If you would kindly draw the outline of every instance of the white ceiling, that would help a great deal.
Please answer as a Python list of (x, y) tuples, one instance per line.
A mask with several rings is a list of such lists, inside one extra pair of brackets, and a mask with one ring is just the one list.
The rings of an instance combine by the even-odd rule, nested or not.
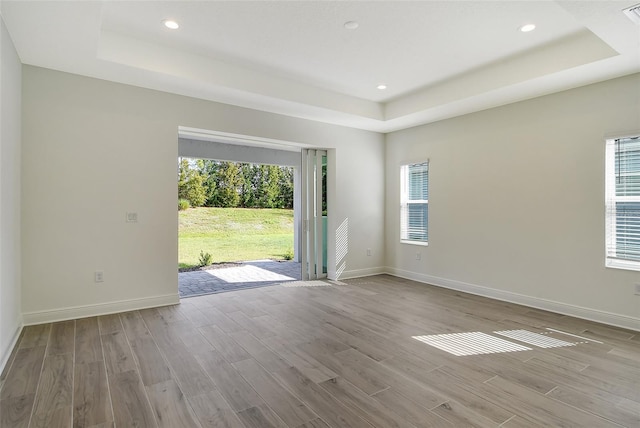
[[(1, 0), (0, 11), (23, 63), (256, 109), (381, 132), (387, 132), (476, 111), (640, 71), (640, 27), (629, 20), (621, 11), (639, 1), (338, 1), (55, 1)], [(174, 31), (164, 28), (162, 19), (176, 19), (182, 27)], [(538, 25), (535, 31), (524, 34), (517, 29), (528, 22)], [(359, 28), (351, 31), (343, 27), (346, 21), (358, 21)], [(389, 87), (382, 92), (375, 87), (382, 82)]]

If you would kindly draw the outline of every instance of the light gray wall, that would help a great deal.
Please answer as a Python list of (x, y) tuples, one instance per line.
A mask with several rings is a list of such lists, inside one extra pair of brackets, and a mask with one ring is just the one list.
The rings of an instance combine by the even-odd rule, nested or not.
[(21, 292), (20, 239), (21, 222), (20, 218), (21, 122), (21, 64), (4, 23), (0, 17), (0, 237), (0, 372), (4, 366), (22, 324), (21, 309)]
[[(176, 301), (177, 263), (176, 159), (178, 154), (178, 125), (295, 142), (329, 149), (331, 176), (330, 239), (334, 247), (348, 241), (347, 258), (334, 261), (333, 269), (345, 262), (343, 277), (381, 272), (383, 265), (391, 273), (590, 317), (602, 313), (605, 321), (628, 325), (638, 319), (640, 299), (632, 295), (633, 283), (639, 282), (638, 273), (604, 268), (604, 134), (640, 128), (639, 75), (635, 75), (387, 135), (386, 143), (381, 135), (137, 88), (23, 65), (22, 206), (22, 255), (30, 261), (22, 270), (22, 309), (27, 323), (89, 315)], [(399, 164), (427, 158), (431, 159), (430, 246), (425, 248), (399, 244)], [(12, 102), (2, 85), (2, 211), (3, 243), (7, 211), (14, 226), (21, 221), (5, 204), (4, 177), (13, 164), (5, 161), (5, 140), (19, 149), (19, 131), (5, 131), (5, 120), (17, 124), (20, 120), (5, 111), (5, 103)], [(19, 266), (19, 255), (2, 256), (2, 309), (12, 308), (18, 317), (19, 288), (5, 288), (5, 257), (9, 266)], [(105, 283), (93, 284), (93, 271), (104, 270)], [(138, 212), (139, 223), (125, 223), (126, 211)], [(2, 81), (6, 69), (3, 47)], [(415, 260), (416, 249), (422, 253), (420, 262)], [(7, 290), (12, 301), (5, 305)]]
[[(640, 296), (633, 296), (633, 285), (640, 282), (640, 273), (605, 268), (604, 197), (604, 138), (606, 134), (640, 129), (640, 76), (638, 74), (390, 134), (386, 142), (386, 263), (390, 272), (424, 281), (640, 329)], [(428, 159), (430, 164), (429, 246), (425, 248), (399, 243), (399, 169), (401, 163)], [(422, 260), (415, 260), (419, 250)]]
[[(215, 103), (78, 76), (25, 65), (23, 69), (23, 181), (22, 206), (23, 254), (30, 262), (23, 270), (23, 308), (25, 324), (172, 302), (177, 300), (177, 186), (178, 126), (202, 129), (288, 141), (332, 149), (336, 158), (335, 200), (330, 227), (331, 234), (348, 217), (350, 244), (344, 276), (380, 272), (383, 265), (384, 217), (384, 138), (379, 134), (324, 124)], [(139, 223), (125, 223), (125, 212), (138, 212)], [(103, 269), (105, 283), (93, 284), (93, 273)], [(372, 248), (373, 256), (366, 257), (366, 248)]]

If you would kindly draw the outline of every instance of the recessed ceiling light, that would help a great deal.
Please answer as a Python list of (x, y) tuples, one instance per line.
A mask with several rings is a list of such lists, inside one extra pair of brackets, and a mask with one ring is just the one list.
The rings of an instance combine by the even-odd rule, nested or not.
[(345, 22), (344, 26), (346, 29), (353, 30), (357, 29), (359, 27), (359, 23), (356, 21), (348, 21), (346, 22)]
[(162, 21), (165, 27), (174, 30), (179, 28), (179, 24), (176, 21), (167, 19)]
[(522, 32), (530, 32), (532, 31), (537, 27), (533, 24), (527, 24), (525, 25), (521, 26), (519, 30)]
[(377, 87), (377, 89), (382, 90), (383, 90), (387, 89), (387, 85), (383, 84), (379, 84)]

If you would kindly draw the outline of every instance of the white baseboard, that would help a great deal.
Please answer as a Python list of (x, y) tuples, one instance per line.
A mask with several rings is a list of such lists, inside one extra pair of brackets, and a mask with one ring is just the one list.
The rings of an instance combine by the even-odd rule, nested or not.
[(42, 311), (38, 311), (23, 313), (23, 319), (24, 325), (31, 325), (75, 319), (109, 314), (141, 309), (163, 306), (178, 304), (180, 301), (178, 293), (144, 298), (81, 306)]
[(11, 354), (16, 345), (21, 333), (23, 326), (22, 321), (18, 319), (17, 326), (11, 341), (7, 349), (2, 349), (2, 358), (0, 361), (0, 373), (3, 372)]
[(375, 268), (360, 269), (356, 270), (344, 271), (340, 273), (338, 280), (350, 279), (355, 278), (370, 276), (382, 274), (386, 273), (385, 268), (379, 267), (373, 267)]
[(454, 280), (403, 270), (391, 267), (385, 267), (384, 272), (391, 275), (440, 287), (451, 289), (508, 302), (570, 316), (636, 331), (640, 331), (640, 318), (632, 317), (608, 312), (554, 301), (486, 287)]

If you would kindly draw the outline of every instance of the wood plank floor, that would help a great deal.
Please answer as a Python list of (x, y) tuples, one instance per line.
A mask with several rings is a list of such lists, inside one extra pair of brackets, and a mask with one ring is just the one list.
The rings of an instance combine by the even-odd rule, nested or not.
[[(276, 286), (184, 299), (181, 305), (26, 327), (0, 380), (0, 427), (258, 427), (321, 428), (368, 427), (640, 427), (640, 333), (381, 275), (324, 286), (305, 287)], [(457, 356), (411, 337), (478, 331), (531, 349), (526, 351)], [(508, 330), (525, 330), (572, 345), (544, 348), (494, 333)], [(584, 337), (590, 340), (555, 332), (549, 328)], [(468, 345), (479, 350), (482, 343)]]

